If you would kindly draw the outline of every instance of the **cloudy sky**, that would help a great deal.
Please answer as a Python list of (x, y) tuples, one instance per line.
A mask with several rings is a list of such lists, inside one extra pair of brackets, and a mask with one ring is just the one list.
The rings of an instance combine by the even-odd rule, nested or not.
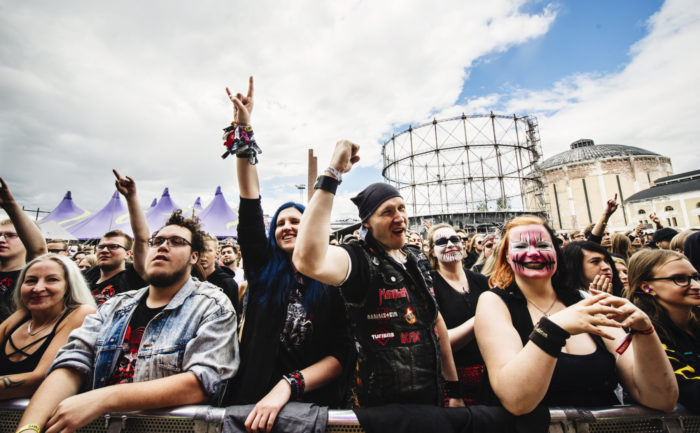
[(238, 203), (233, 158), (222, 160), (221, 128), (231, 121), (231, 107), (223, 88), (244, 92), (249, 74), (256, 78), (256, 104), (252, 121), (262, 152), (260, 166), (264, 209), (271, 214), (280, 203), (300, 198), (294, 184), (306, 182), (306, 149), (315, 148), (320, 170), (327, 164), (335, 142), (343, 137), (360, 143), (362, 162), (345, 179), (336, 202), (336, 218), (356, 214), (348, 198), (371, 181), (381, 180), (381, 145), (391, 134), (413, 124), (460, 114), (499, 113), (538, 116), (544, 156), (554, 155), (579, 138), (641, 147), (670, 156), (676, 173), (700, 168), (696, 141), (700, 134), (699, 110), (700, 60), (696, 48), (700, 37), (700, 6), (695, 0), (544, 1), (505, 0), (475, 1), (297, 1), (293, 5), (269, 1), (153, 1), (149, 2), (37, 1), (15, 2), (0, 0), (0, 172), (24, 207), (51, 211), (69, 189), (78, 205), (93, 212), (100, 209), (114, 192), (112, 167), (136, 179), (144, 207), (168, 185), (175, 202), (186, 208), (200, 195), (206, 206), (219, 184), (231, 204)]

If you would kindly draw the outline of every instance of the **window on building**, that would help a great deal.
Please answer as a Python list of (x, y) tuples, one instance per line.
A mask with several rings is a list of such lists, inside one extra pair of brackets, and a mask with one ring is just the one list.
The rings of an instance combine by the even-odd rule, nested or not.
[(669, 212), (674, 210), (675, 209), (671, 206), (667, 206), (663, 209), (668, 212)]
[[(646, 212), (644, 209), (640, 209), (638, 212), (639, 215), (643, 215), (647, 213)], [(700, 203), (698, 203), (699, 206), (697, 207), (700, 207)]]
[(675, 227), (677, 227), (678, 226), (676, 217), (672, 217), (673, 225)]
[(667, 224), (668, 226), (672, 226), (671, 221), (671, 219), (669, 218), (667, 218)]

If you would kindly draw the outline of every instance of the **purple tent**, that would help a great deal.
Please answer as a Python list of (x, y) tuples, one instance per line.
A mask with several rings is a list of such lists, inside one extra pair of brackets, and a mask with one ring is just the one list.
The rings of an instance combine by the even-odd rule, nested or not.
[(158, 201), (157, 198), (154, 198), (149, 207), (148, 206), (148, 210), (152, 209), (153, 208), (157, 205)]
[(203, 208), (201, 202), (201, 198), (199, 197), (197, 197), (194, 203), (193, 208), (195, 212), (198, 212), (203, 210)]
[(156, 206), (149, 209), (145, 214), (149, 230), (154, 231), (159, 229), (164, 226), (165, 223), (174, 211), (182, 208), (174, 203), (169, 194), (169, 188), (166, 187), (163, 192), (161, 197)]
[(115, 191), (109, 202), (98, 212), (67, 228), (70, 233), (80, 240), (97, 239), (101, 238), (103, 234), (111, 230), (118, 228), (130, 235), (132, 235), (131, 229), (128, 223), (129, 219), (128, 210), (121, 201), (119, 193)]
[(40, 222), (55, 221), (60, 225), (66, 227), (75, 224), (82, 219), (87, 217), (90, 213), (89, 211), (85, 211), (73, 203), (71, 191), (67, 191), (63, 199), (54, 210), (42, 219)]
[(219, 186), (216, 191), (215, 196), (211, 203), (203, 210), (198, 215), (202, 225), (202, 229), (206, 232), (220, 238), (227, 237), (237, 237), (237, 230), (238, 216), (227, 203)]

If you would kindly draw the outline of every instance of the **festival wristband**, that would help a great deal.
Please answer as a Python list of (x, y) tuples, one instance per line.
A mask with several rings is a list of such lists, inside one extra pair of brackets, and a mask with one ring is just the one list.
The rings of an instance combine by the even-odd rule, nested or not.
[(545, 352), (555, 358), (557, 358), (561, 352), (561, 348), (565, 345), (566, 341), (570, 336), (568, 332), (550, 320), (546, 317), (542, 317), (529, 336), (529, 339), (536, 345)]
[(655, 330), (652, 324), (647, 330), (641, 331), (637, 331), (633, 329), (630, 329), (630, 332), (625, 335), (625, 337), (618, 347), (617, 346), (616, 352), (619, 355), (621, 355), (626, 351), (630, 344), (634, 334), (649, 335), (654, 333)]
[(318, 177), (313, 189), (320, 189), (331, 193), (335, 195), (339, 184), (338, 179), (328, 176), (322, 175)]
[(251, 125), (241, 125), (234, 122), (229, 126), (225, 128), (223, 138), (225, 147), (228, 149), (221, 157), (225, 159), (228, 155), (233, 154), (240, 158), (247, 158), (252, 166), (258, 163), (257, 155), (262, 153), (254, 138), (254, 133)]
[(36, 432), (37, 433), (41, 433), (41, 428), (36, 424), (28, 424), (21, 427), (16, 430), (16, 433), (19, 433), (26, 430), (32, 430)]
[(338, 181), (339, 184), (342, 183), (342, 174), (339, 170), (332, 166), (330, 166), (326, 168), (326, 172), (327, 171), (333, 175)]

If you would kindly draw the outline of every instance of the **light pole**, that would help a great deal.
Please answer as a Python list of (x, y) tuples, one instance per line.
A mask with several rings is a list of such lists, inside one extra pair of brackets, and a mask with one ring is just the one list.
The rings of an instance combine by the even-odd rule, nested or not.
[(303, 195), (305, 188), (306, 190), (306, 185), (304, 184), (295, 184), (295, 187), (299, 190), (300, 194), (300, 202), (298, 203), (304, 204)]

